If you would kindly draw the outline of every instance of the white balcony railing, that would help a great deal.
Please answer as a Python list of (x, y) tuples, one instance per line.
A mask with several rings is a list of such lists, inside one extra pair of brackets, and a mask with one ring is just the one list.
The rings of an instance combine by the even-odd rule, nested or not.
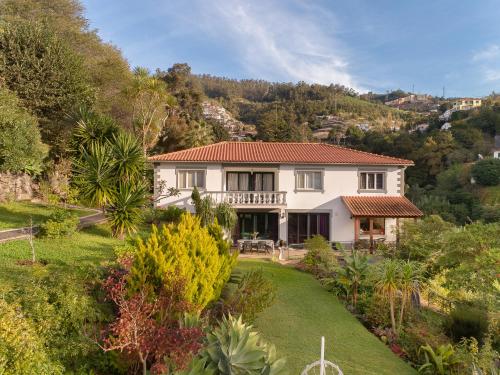
[(206, 191), (205, 194), (211, 196), (216, 203), (226, 202), (231, 204), (236, 207), (249, 207), (270, 206), (275, 207), (282, 206), (286, 206), (286, 192), (270, 191)]

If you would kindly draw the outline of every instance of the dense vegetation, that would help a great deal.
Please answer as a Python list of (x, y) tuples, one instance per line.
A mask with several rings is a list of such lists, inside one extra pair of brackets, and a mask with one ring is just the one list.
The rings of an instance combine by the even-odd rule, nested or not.
[(310, 240), (308, 253), (297, 267), (312, 273), (333, 293), (342, 300), (353, 313), (399, 356), (405, 358), (422, 372), (430, 374), (460, 374), (477, 373), (495, 375), (499, 344), (498, 308), (499, 298), (497, 274), (500, 257), (499, 224), (488, 224), (476, 223), (458, 227), (436, 216), (428, 216), (421, 221), (404, 223), (398, 245), (379, 245), (377, 250), (379, 255), (375, 257), (357, 251), (337, 254), (337, 259), (327, 247), (328, 243), (318, 236)]
[[(43, 212), (25, 203), (8, 203), (0, 207), (0, 227), (41, 223), (38, 239), (1, 245), (6, 254), (0, 273), (0, 374), (125, 373), (232, 374), (238, 365), (271, 375), (286, 374), (286, 363), (277, 357), (275, 348), (248, 325), (255, 320), (267, 337), (284, 344), (276, 329), (286, 330), (295, 323), (290, 307), (300, 314), (311, 307), (303, 302), (311, 297), (297, 286), (275, 288), (265, 272), (234, 273), (235, 255), (230, 253), (227, 238), (236, 221), (235, 211), (229, 204), (217, 204), (193, 191), (196, 216), (179, 209), (157, 210), (152, 207), (155, 200), (178, 192), (165, 182), (153, 197), (151, 174), (145, 159), (152, 153), (172, 151), (230, 139), (222, 124), (203, 118), (203, 100), (218, 101), (240, 121), (255, 126), (257, 133), (252, 139), (271, 141), (308, 141), (325, 117), (332, 116), (351, 126), (332, 127), (327, 141), (363, 150), (415, 160), (406, 175), (407, 195), (429, 216), (417, 223), (405, 223), (398, 248), (382, 245), (378, 250), (383, 256), (372, 260), (355, 252), (338, 261), (323, 238), (315, 237), (307, 242), (309, 251), (299, 268), (313, 273), (396, 352), (428, 373), (451, 373), (469, 368), (487, 374), (498, 349), (498, 240), (500, 212), (500, 161), (489, 157), (495, 135), (500, 134), (500, 104), (493, 94), (481, 109), (453, 113), (450, 130), (443, 132), (437, 116), (395, 110), (381, 104), (383, 96), (361, 96), (346, 87), (228, 79), (192, 74), (188, 64), (175, 64), (152, 73), (141, 67), (131, 69), (117, 48), (101, 40), (89, 26), (78, 0), (0, 0), (0, 173), (27, 173), (38, 181), (38, 196), (49, 208)], [(110, 225), (78, 232), (76, 216), (59, 206), (76, 203), (103, 210)], [(275, 313), (292, 319), (288, 327), (259, 319), (260, 313), (282, 297)], [(397, 370), (405, 371), (402, 363), (393, 364), (383, 350), (369, 351), (365, 342), (358, 345), (370, 360), (379, 355)], [(274, 270), (286, 280), (313, 282), (294, 270)], [(415, 309), (416, 300), (427, 292), (428, 309)], [(416, 123), (429, 122), (426, 131), (413, 131)], [(363, 122), (373, 125), (367, 132), (351, 124)], [(340, 312), (334, 303), (317, 307), (326, 317), (328, 305)], [(339, 358), (344, 367), (357, 371), (352, 362)], [(311, 335), (301, 332), (300, 336), (313, 348)], [(319, 318), (310, 326), (319, 337)], [(146, 220), (158, 226), (150, 230), (141, 225)], [(337, 329), (347, 339), (349, 325)], [(300, 352), (296, 345), (288, 345), (292, 356)], [(342, 343), (340, 354), (354, 356)], [(316, 295), (323, 300), (330, 297), (321, 289)], [(394, 92), (387, 99), (403, 96), (404, 92)], [(230, 348), (238, 348), (233, 357), (226, 354)], [(239, 363), (251, 353), (252, 361)], [(142, 239), (130, 240), (138, 232)], [(294, 371), (300, 364), (293, 358)]]

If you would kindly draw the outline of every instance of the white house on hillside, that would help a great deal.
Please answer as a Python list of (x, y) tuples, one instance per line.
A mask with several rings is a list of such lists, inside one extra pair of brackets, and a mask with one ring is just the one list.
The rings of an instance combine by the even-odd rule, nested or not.
[(328, 144), (311, 143), (223, 142), (217, 144), (150, 157), (154, 166), (155, 190), (163, 185), (176, 187), (180, 192), (179, 196), (166, 197), (157, 202), (158, 207), (174, 205), (193, 211), (191, 197), (192, 189), (196, 186), (202, 195), (209, 195), (217, 202), (229, 202), (237, 210), (238, 222), (233, 235), (234, 240), (246, 238), (257, 233), (259, 238), (285, 241), (289, 244), (301, 244), (308, 238), (318, 233), (329, 240), (349, 245), (358, 240), (383, 238), (389, 241), (395, 240), (395, 230), (401, 218), (416, 218), (423, 214), (404, 195), (404, 172), (406, 167), (413, 165), (412, 161), (368, 153)]

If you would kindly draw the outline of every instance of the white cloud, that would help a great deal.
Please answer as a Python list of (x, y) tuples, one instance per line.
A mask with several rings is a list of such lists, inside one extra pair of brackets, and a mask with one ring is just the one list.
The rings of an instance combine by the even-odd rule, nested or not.
[(327, 84), (333, 83), (340, 84), (362, 91), (349, 71), (346, 50), (335, 35), (335, 16), (325, 10), (298, 0), (284, 4), (280, 2), (264, 1), (249, 2), (242, 0), (230, 1), (214, 0), (209, 2), (201, 1), (203, 21), (198, 25), (213, 37), (219, 39), (224, 43), (231, 43), (230, 47), (238, 54), (237, 60), (241, 61), (247, 72), (253, 76), (276, 80), (288, 80)]
[(500, 46), (496, 44), (492, 44), (487, 47), (473, 54), (472, 61), (476, 66), (484, 82), (490, 83), (500, 81), (500, 69), (498, 68), (500, 65)]
[(500, 57), (500, 46), (494, 44), (487, 47), (482, 50), (478, 51), (473, 55), (472, 60), (475, 61), (483, 61), (495, 59), (499, 57)]
[(486, 81), (491, 82), (500, 80), (500, 69), (486, 69), (485, 72), (485, 77)]

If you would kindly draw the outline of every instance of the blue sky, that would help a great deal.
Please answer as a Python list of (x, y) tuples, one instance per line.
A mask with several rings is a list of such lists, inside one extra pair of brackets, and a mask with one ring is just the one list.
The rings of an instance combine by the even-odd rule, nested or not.
[(399, 88), (410, 91), (414, 84), (415, 92), (442, 95), (442, 87), (446, 86), (446, 96), (483, 96), (500, 89), (500, 0), (231, 0), (83, 0), (91, 26), (97, 29), (103, 40), (111, 42), (120, 48), (132, 66), (166, 69), (176, 62), (187, 62), (195, 73), (205, 73), (233, 78), (256, 78), (274, 81), (302, 81), (327, 84), (338, 83), (363, 91), (383, 92)]

